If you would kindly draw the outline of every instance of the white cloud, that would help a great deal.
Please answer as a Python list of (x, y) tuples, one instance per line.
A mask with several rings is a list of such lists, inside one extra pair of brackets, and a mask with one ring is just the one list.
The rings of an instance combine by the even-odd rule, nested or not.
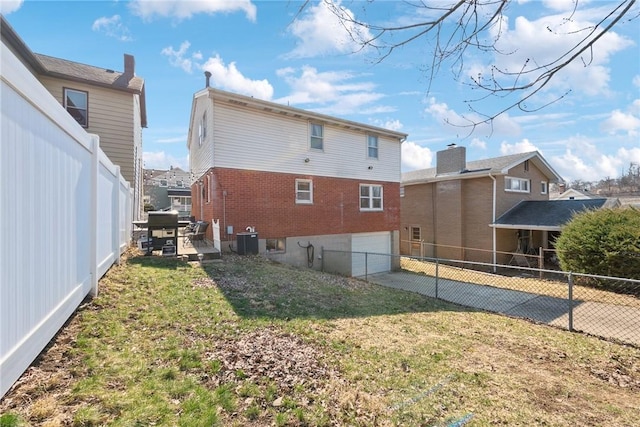
[(405, 141), (401, 146), (401, 158), (402, 170), (403, 172), (428, 168), (431, 166), (434, 154), (429, 148), (420, 146), (413, 142)]
[(0, 13), (4, 15), (6, 15), (16, 11), (22, 6), (23, 2), (23, 0), (0, 0)]
[(616, 178), (620, 176), (626, 169), (630, 162), (640, 162), (640, 147), (635, 147), (630, 149), (620, 148), (615, 152), (611, 154), (606, 154), (600, 150), (599, 146), (587, 138), (582, 136), (577, 136), (567, 140), (564, 153), (554, 156), (548, 159), (553, 166), (563, 178), (567, 181), (581, 180), (586, 181), (599, 181), (607, 177)]
[(144, 169), (164, 169), (168, 170), (171, 166), (175, 167), (179, 167), (184, 170), (189, 170), (189, 165), (188, 156), (180, 157), (176, 157), (163, 151), (154, 152), (146, 151), (143, 154)]
[(117, 39), (121, 41), (131, 41), (132, 39), (129, 31), (127, 27), (122, 24), (120, 15), (114, 15), (111, 17), (102, 17), (95, 20), (92, 26), (92, 31), (104, 32), (108, 36)]
[(373, 114), (396, 111), (394, 107), (382, 105), (374, 105), (374, 103), (384, 98), (384, 94), (375, 91), (376, 85), (370, 81), (358, 82), (352, 81), (358, 77), (347, 71), (319, 72), (315, 67), (304, 66), (299, 70), (289, 67), (278, 70), (277, 75), (282, 78), (293, 90), (290, 94), (277, 100), (278, 103), (299, 105), (310, 104), (317, 104), (312, 110), (326, 114), (342, 115), (349, 114)]
[(491, 123), (482, 123), (485, 118), (477, 114), (472, 113), (462, 116), (452, 109), (445, 103), (438, 102), (433, 97), (429, 99), (425, 112), (429, 114), (436, 120), (443, 125), (443, 129), (448, 131), (449, 133), (461, 136), (480, 135), (485, 136), (495, 134), (509, 136), (518, 136), (521, 132), (521, 128), (517, 121), (511, 118), (508, 113), (504, 113), (499, 116)]
[[(354, 19), (354, 14), (348, 9), (342, 6), (340, 0), (320, 0), (317, 5), (308, 7), (303, 16), (292, 23), (289, 28), (290, 33), (298, 38), (297, 46), (286, 57), (307, 58), (336, 53), (353, 53), (359, 51), (360, 47), (359, 41), (370, 39), (371, 35), (368, 30), (355, 26), (349, 22)], [(342, 17), (342, 21), (333, 11), (338, 9)]]
[(212, 73), (211, 83), (216, 86), (229, 91), (254, 97), (265, 100), (270, 100), (273, 96), (274, 91), (272, 86), (266, 79), (260, 80), (253, 80), (246, 77), (237, 69), (235, 62), (231, 62), (227, 66), (219, 56), (217, 55), (208, 59), (206, 63), (201, 68)]
[(479, 149), (486, 150), (487, 146), (486, 147), (486, 142), (477, 138), (473, 138), (471, 142), (470, 143), (470, 147)]
[(129, 5), (132, 13), (141, 17), (145, 20), (149, 20), (156, 16), (174, 18), (180, 21), (201, 13), (209, 14), (222, 13), (230, 13), (240, 11), (244, 11), (247, 19), (252, 22), (256, 22), (257, 7), (249, 0), (191, 0), (187, 1), (183, 0), (134, 0)]
[[(161, 54), (167, 56), (171, 65), (177, 67), (182, 68), (185, 72), (190, 73), (193, 71), (194, 65), (194, 61), (200, 60), (203, 56), (198, 52), (188, 57), (188, 51), (190, 47), (190, 42), (184, 41), (180, 46), (178, 50), (176, 50), (171, 46), (164, 48), (161, 52)], [(194, 66), (199, 66), (196, 62)]]
[[(493, 59), (498, 69), (514, 73), (524, 68), (524, 73), (518, 77), (520, 83), (530, 82), (539, 73), (528, 75), (526, 71), (551, 63), (576, 46), (586, 35), (585, 28), (592, 28), (595, 24), (594, 17), (601, 18), (611, 11), (605, 6), (601, 8), (584, 7), (567, 20), (567, 10), (572, 10), (573, 0), (548, 1), (546, 5), (559, 12), (555, 15), (544, 16), (536, 20), (529, 20), (521, 15), (513, 19), (513, 26), (508, 25), (509, 19), (504, 19), (504, 25), (500, 27), (501, 32), (497, 47), (500, 52), (508, 52), (508, 55), (495, 55)], [(609, 93), (610, 70), (609, 65), (612, 55), (633, 45), (632, 41), (610, 30), (596, 42), (593, 50), (589, 50), (553, 77), (545, 89), (547, 98), (542, 97), (542, 92), (537, 99), (542, 104), (556, 98), (560, 94), (570, 89), (576, 92), (590, 96), (605, 95)], [(488, 69), (483, 74), (487, 76), (494, 76)], [(477, 75), (477, 63), (475, 68), (472, 75)]]
[(632, 84), (637, 87), (640, 87), (640, 75), (635, 75), (632, 80)]
[(637, 138), (640, 133), (640, 118), (632, 113), (625, 113), (619, 110), (614, 110), (606, 120), (601, 125), (601, 129), (611, 135), (616, 134), (620, 132), (625, 133), (632, 138)]
[(502, 142), (500, 148), (500, 152), (502, 155), (506, 155), (522, 153), (537, 151), (541, 152), (541, 150), (527, 139), (526, 138), (518, 142), (511, 144), (506, 142)]

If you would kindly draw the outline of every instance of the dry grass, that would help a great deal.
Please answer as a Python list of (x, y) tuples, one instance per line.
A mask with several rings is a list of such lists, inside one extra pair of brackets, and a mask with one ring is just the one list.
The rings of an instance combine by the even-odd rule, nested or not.
[(0, 403), (1, 425), (65, 426), (70, 425), (294, 426), (497, 425), (534, 426), (632, 426), (638, 421), (640, 406), (640, 350), (516, 319), (465, 309), (411, 293), (389, 289), (356, 280), (271, 263), (259, 258), (226, 257), (224, 262), (200, 265), (136, 256), (112, 269), (101, 282), (101, 296), (86, 303)]
[[(568, 292), (568, 285), (566, 281), (560, 281), (549, 279), (542, 279), (531, 277), (513, 277), (440, 264), (438, 264), (438, 276), (442, 278), (521, 291), (561, 298), (567, 298)], [(573, 298), (577, 300), (622, 305), (640, 308), (640, 298), (635, 296), (616, 293), (584, 286), (574, 285), (573, 292)], [(436, 271), (436, 264), (403, 257), (401, 263), (402, 269), (435, 277)]]

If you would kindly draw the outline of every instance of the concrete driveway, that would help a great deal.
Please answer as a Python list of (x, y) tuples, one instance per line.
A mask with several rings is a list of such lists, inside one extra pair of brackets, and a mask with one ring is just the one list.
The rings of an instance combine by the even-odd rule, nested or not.
[[(460, 305), (478, 309), (527, 319), (567, 329), (569, 328), (569, 301), (565, 299), (483, 285), (468, 283), (439, 278), (436, 285), (435, 277), (425, 276), (402, 272), (388, 272), (368, 276), (369, 281), (380, 285), (414, 292)], [(640, 346), (640, 309), (633, 307), (584, 301), (573, 300), (573, 330), (606, 338), (610, 338)]]

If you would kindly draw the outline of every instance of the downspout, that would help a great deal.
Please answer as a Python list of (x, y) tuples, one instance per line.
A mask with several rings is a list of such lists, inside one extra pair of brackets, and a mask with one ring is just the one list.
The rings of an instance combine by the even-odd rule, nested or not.
[(495, 273), (497, 269), (496, 266), (496, 251), (497, 249), (495, 219), (496, 221), (496, 196), (497, 180), (493, 175), (489, 174), (489, 177), (493, 180), (492, 197), (492, 250), (493, 272)]

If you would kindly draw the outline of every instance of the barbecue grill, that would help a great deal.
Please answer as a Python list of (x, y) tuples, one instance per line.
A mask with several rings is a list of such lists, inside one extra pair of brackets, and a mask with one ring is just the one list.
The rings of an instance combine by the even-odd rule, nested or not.
[(178, 227), (179, 229), (178, 211), (174, 210), (172, 211), (154, 211), (148, 212), (147, 229), (148, 227), (148, 236), (152, 238), (152, 242), (149, 246), (149, 250), (162, 250), (163, 255), (178, 255), (177, 249)]

